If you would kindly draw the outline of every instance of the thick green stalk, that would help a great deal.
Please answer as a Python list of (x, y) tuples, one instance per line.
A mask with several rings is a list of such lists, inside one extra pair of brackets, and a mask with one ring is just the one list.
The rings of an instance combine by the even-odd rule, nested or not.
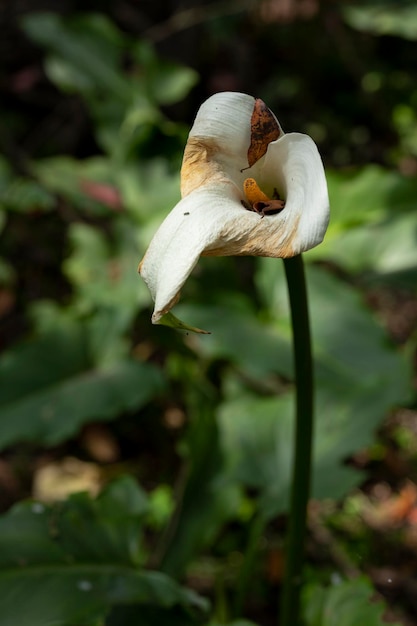
[(284, 261), (290, 305), (293, 334), (294, 360), (296, 391), (296, 422), (293, 467), (286, 553), (286, 568), (282, 594), (279, 626), (297, 626), (301, 625), (300, 608), (300, 594), (302, 583), (302, 576), (307, 517), (307, 508), (310, 490), (310, 483), (313, 429), (313, 369), (306, 284), (302, 257), (299, 255)]

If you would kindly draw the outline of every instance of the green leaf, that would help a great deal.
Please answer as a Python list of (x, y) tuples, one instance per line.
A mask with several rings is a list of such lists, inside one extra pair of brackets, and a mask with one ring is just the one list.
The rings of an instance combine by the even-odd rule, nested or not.
[(417, 39), (417, 8), (413, 2), (402, 2), (390, 3), (385, 6), (379, 2), (377, 5), (367, 3), (363, 6), (347, 6), (343, 8), (343, 13), (346, 20), (351, 26), (361, 31), (369, 32), (378, 35), (392, 35), (402, 37), (406, 39), (413, 40)]
[(63, 90), (79, 93), (85, 100), (95, 121), (94, 128), (98, 141), (108, 153), (123, 153), (124, 142), (119, 132), (128, 110), (139, 99), (155, 118), (158, 112), (141, 93), (136, 79), (126, 74), (123, 65), (130, 42), (103, 14), (88, 14), (65, 19), (51, 12), (27, 15), (22, 22), (25, 31), (32, 39), (46, 48), (48, 55), (45, 62), (45, 69), (52, 81)]
[(286, 510), (288, 493), (291, 477), (291, 470), (293, 427), (293, 400), (291, 395), (271, 398), (260, 398), (241, 392), (238, 398), (224, 402), (220, 408), (218, 415), (221, 443), (225, 459), (227, 459), (228, 473), (233, 480), (249, 488), (259, 490), (261, 498), (261, 507), (264, 514), (271, 516)]
[[(395, 171), (388, 170), (380, 166), (370, 165), (363, 168), (345, 172), (336, 172), (329, 170), (326, 175), (328, 183), (332, 216), (325, 242), (342, 231), (372, 223), (376, 223), (394, 214), (414, 213), (415, 207), (415, 199), (417, 191), (417, 181), (413, 178), (404, 176)], [(323, 251), (323, 243), (317, 249)]]
[[(375, 430), (391, 409), (410, 400), (412, 371), (404, 357), (389, 345), (383, 332), (353, 289), (325, 272), (309, 267), (308, 282), (311, 299), (311, 317), (315, 350), (315, 365), (317, 386), (314, 455), (313, 496), (318, 498), (340, 498), (361, 479), (360, 474), (343, 464), (346, 457), (372, 443)], [(286, 509), (291, 467), (294, 411), (292, 394), (264, 398), (245, 393), (241, 385), (232, 388), (227, 401), (220, 406), (219, 423), (222, 443), (232, 476), (244, 484), (261, 490), (262, 508), (266, 515), (271, 516)], [(258, 281), (271, 308), (281, 315), (278, 326), (283, 334), (289, 333), (288, 314), (285, 310), (285, 281), (277, 271), (277, 262), (262, 259)], [(262, 358), (262, 347), (259, 343), (258, 358)], [(266, 363), (273, 367), (272, 361), (266, 359)]]
[(53, 193), (62, 196), (73, 207), (79, 210), (84, 214), (105, 215), (114, 214), (115, 209), (88, 192), (88, 184), (94, 183), (106, 185), (114, 189), (114, 195), (118, 192), (114, 177), (114, 169), (108, 159), (103, 157), (98, 157), (82, 160), (78, 160), (65, 156), (56, 156), (38, 160), (32, 164), (32, 171), (44, 188)]
[[(361, 479), (360, 474), (344, 464), (346, 457), (372, 443), (375, 430), (391, 409), (410, 400), (411, 368), (403, 355), (390, 346), (383, 331), (356, 291), (325, 271), (308, 267), (307, 272), (314, 346), (317, 387), (313, 493), (315, 497), (341, 497)], [(261, 296), (276, 320), (275, 329), (262, 325), (249, 308), (232, 306), (232, 298), (221, 307), (178, 306), (181, 314), (214, 331), (210, 336), (192, 338), (191, 347), (209, 359), (226, 359), (254, 385), (272, 391), (286, 389), (276, 376), (280, 375), (287, 381), (292, 379), (291, 332), (285, 280), (281, 261), (262, 258), (256, 279)], [(220, 440), (232, 479), (261, 490), (263, 511), (269, 516), (286, 509), (290, 474), (294, 412), (292, 395), (287, 394), (279, 397), (263, 398), (248, 393), (240, 380), (233, 385), (224, 385), (228, 400), (221, 405), (219, 411)]]
[(55, 199), (45, 188), (35, 181), (21, 177), (17, 177), (12, 179), (6, 189), (2, 189), (0, 200), (0, 206), (6, 210), (25, 213), (32, 211), (45, 211), (53, 209), (55, 205)]
[(365, 225), (370, 222), (374, 222), (384, 215), (390, 201), (390, 197), (395, 197), (398, 189), (404, 179), (394, 172), (388, 171), (379, 166), (371, 165), (360, 169), (347, 172), (330, 171), (326, 172), (332, 215), (325, 241), (341, 231), (357, 226)]
[[(303, 594), (303, 610), (306, 626), (383, 626), (388, 623), (384, 618), (385, 604), (380, 600), (374, 600), (375, 592), (367, 578), (362, 577), (352, 581), (344, 581), (327, 589), (317, 584), (312, 584), (306, 587)], [(401, 626), (397, 621), (395, 626)]]
[[(27, 16), (22, 20), (24, 30), (33, 40), (45, 47), (48, 52), (45, 62), (45, 70), (51, 80), (61, 89), (80, 94), (85, 100), (95, 121), (95, 130), (97, 139), (104, 149), (114, 157), (114, 161), (122, 163), (145, 142), (149, 140), (152, 129), (156, 127), (164, 134), (171, 136), (181, 132), (181, 125), (170, 121), (160, 112), (160, 105), (173, 104), (185, 96), (198, 79), (194, 70), (168, 62), (160, 61), (151, 47), (145, 42), (134, 42), (124, 35), (102, 14), (88, 14), (65, 19), (51, 13), (40, 13)], [(127, 60), (132, 66), (128, 74), (124, 67)]]
[(142, 518), (147, 509), (146, 496), (130, 477), (124, 477), (108, 486), (98, 498), (93, 500), (84, 494), (77, 494), (61, 504), (46, 506), (36, 502), (20, 504), (0, 519), (0, 592), (2, 599), (1, 616), (2, 626), (33, 626), (81, 624), (85, 626), (96, 626), (98, 619), (101, 623), (110, 607), (119, 604), (144, 604), (170, 608), (176, 604), (204, 608), (205, 604), (196, 594), (180, 586), (163, 574), (140, 569)]
[(198, 75), (196, 71), (190, 68), (168, 61), (158, 58), (153, 47), (146, 41), (140, 41), (133, 46), (132, 50), (132, 54), (140, 67), (146, 67), (146, 72), (143, 72), (141, 76), (144, 91), (149, 95), (150, 99), (161, 105), (169, 105), (174, 104), (186, 97), (190, 90), (198, 81)]
[(117, 170), (117, 179), (119, 187), (123, 195), (124, 204), (132, 217), (141, 225), (140, 234), (145, 229), (143, 240), (143, 250), (148, 246), (156, 228), (180, 199), (180, 179), (178, 171), (171, 172), (165, 159), (153, 159), (141, 162), (139, 168), (137, 163), (129, 163)]
[[(306, 270), (310, 304), (310, 313), (318, 383), (319, 388), (334, 390), (340, 396), (342, 391), (353, 400), (351, 394), (356, 390), (374, 395), (376, 403), (395, 404), (408, 401), (410, 392), (411, 368), (404, 355), (391, 345), (377, 319), (366, 306), (359, 292), (327, 271), (308, 265)], [(282, 267), (278, 268), (272, 259), (261, 259), (259, 265), (257, 283), (265, 303), (272, 310), (277, 311), (278, 321), (277, 325), (283, 334), (290, 333), (289, 312), (286, 294), (286, 285)], [(339, 384), (344, 379), (348, 386), (339, 388)]]
[[(119, 70), (119, 66), (122, 57), (124, 41), (121, 34), (111, 22), (103, 15), (95, 14), (79, 16), (71, 20), (65, 20), (55, 13), (33, 13), (23, 18), (22, 23), (24, 30), (31, 39), (40, 44), (54, 54), (52, 64), (47, 65), (47, 69), (52, 70), (51, 78), (57, 80), (59, 86), (87, 92), (103, 90), (114, 99), (128, 102), (133, 95), (132, 86)], [(64, 79), (60, 85), (59, 79)]]
[(42, 184), (30, 178), (25, 178), (21, 176), (15, 176), (8, 162), (5, 158), (0, 156), (0, 233), (2, 229), (5, 221), (6, 211), (25, 212), (51, 210), (55, 205), (55, 198)]
[(387, 280), (391, 275), (395, 277), (400, 273), (417, 272), (417, 259), (415, 235), (417, 228), (417, 214), (393, 214), (377, 223), (369, 225), (365, 228), (356, 228), (342, 234), (333, 241), (328, 242), (323, 250), (325, 257), (335, 262), (347, 270), (357, 274), (366, 271), (372, 271), (374, 275)]
[(265, 323), (261, 321), (249, 307), (241, 306), (232, 298), (225, 300), (223, 305), (192, 305), (180, 304), (175, 309), (181, 317), (192, 320), (200, 326), (209, 330), (211, 334), (203, 337), (194, 336), (192, 342), (193, 348), (206, 358), (217, 359), (226, 359), (246, 375), (255, 379), (260, 379), (263, 383), (274, 382), (274, 377), (278, 374), (290, 378), (292, 370), (292, 352), (290, 340)]
[(107, 237), (98, 228), (79, 223), (71, 224), (68, 234), (72, 250), (68, 258), (64, 261), (63, 269), (75, 289), (72, 306), (77, 315), (92, 315), (89, 324), (91, 335), (91, 347), (95, 360), (101, 364), (108, 364), (125, 356), (129, 349), (128, 336), (138, 309), (148, 304), (149, 294), (144, 282), (140, 278), (137, 271), (138, 262), (141, 257), (136, 239), (136, 233), (126, 216), (114, 218), (112, 225), (112, 237)]
[(191, 89), (198, 81), (198, 74), (190, 68), (184, 67), (169, 62), (159, 61), (157, 71), (150, 75), (150, 91), (156, 102), (162, 105), (170, 105), (180, 101), (186, 96)]
[(332, 217), (330, 226), (323, 243), (315, 250), (308, 254), (305, 258), (320, 258), (334, 261), (347, 270), (357, 273), (370, 271), (381, 277), (387, 277), (391, 274), (396, 275), (400, 272), (417, 272), (416, 234), (417, 228), (417, 218), (415, 208), (415, 200), (417, 192), (417, 183), (414, 179), (405, 177), (376, 166), (370, 166), (349, 174), (328, 173), (329, 191), (332, 209)]
[(97, 228), (81, 223), (72, 224), (69, 231), (69, 238), (72, 251), (63, 266), (64, 271), (76, 290), (75, 305), (83, 312), (90, 312), (99, 308), (110, 309), (118, 309), (128, 324), (136, 313), (139, 305), (148, 301), (148, 292), (142, 280), (138, 277), (137, 267), (140, 257), (140, 253), (136, 238), (136, 234), (129, 220), (121, 217), (113, 221), (112, 237), (111, 241)]
[(85, 326), (71, 322), (18, 347), (3, 355), (0, 360), (0, 444), (2, 448), (18, 441), (32, 441), (45, 445), (55, 444), (75, 434), (82, 425), (89, 421), (114, 419), (124, 411), (139, 409), (161, 391), (163, 385), (160, 372), (150, 365), (127, 359), (117, 362), (106, 368), (99, 368), (95, 366), (88, 354), (89, 335)]

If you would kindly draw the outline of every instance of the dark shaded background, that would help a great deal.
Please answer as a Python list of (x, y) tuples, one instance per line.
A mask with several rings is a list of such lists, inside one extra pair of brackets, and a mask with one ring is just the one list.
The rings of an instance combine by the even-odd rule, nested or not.
[[(417, 574), (417, 424), (416, 399), (417, 251), (415, 218), (417, 162), (417, 15), (409, 21), (411, 36), (397, 17), (414, 5), (410, 2), (306, 0), (257, 0), (213, 2), (153, 0), (70, 1), (0, 0), (0, 375), (0, 417), (19, 414), (15, 406), (29, 398), (20, 434), (9, 437), (7, 426), (0, 430), (0, 509), (5, 512), (28, 497), (39, 497), (39, 470), (57, 464), (60, 470), (86, 479), (82, 486), (94, 495), (102, 485), (126, 473), (159, 499), (145, 525), (143, 563), (172, 575), (212, 600), (219, 616), (224, 603), (235, 618), (243, 614), (264, 625), (276, 623), (276, 598), (283, 572), (284, 514), (264, 522), (258, 557), (251, 563), (257, 584), (241, 580), (240, 567), (250, 550), (256, 512), (269, 497), (255, 481), (268, 452), (244, 430), (242, 440), (252, 453), (237, 483), (241, 493), (238, 512), (215, 500), (229, 479), (218, 426), (237, 396), (253, 406), (255, 435), (269, 400), (285, 395), (291, 387), (288, 328), (278, 279), (262, 261), (251, 259), (204, 259), (186, 287), (186, 301), (197, 318), (214, 326), (212, 345), (150, 325), (150, 298), (134, 272), (151, 234), (176, 200), (179, 167), (187, 132), (202, 101), (217, 91), (238, 90), (262, 98), (278, 117), (285, 131), (307, 132), (316, 141), (328, 173), (333, 214), (328, 247), (310, 256), (313, 308), (317, 316), (319, 365), (329, 367), (322, 394), (330, 406), (329, 435), (343, 433), (334, 445), (334, 457), (323, 461), (322, 474), (331, 480), (333, 468), (355, 471), (357, 478), (311, 503), (308, 554), (309, 579), (315, 584), (332, 581), (334, 572), (348, 580), (366, 574), (387, 603), (387, 616), (409, 626), (417, 624), (415, 593)], [(62, 16), (64, 25), (95, 12), (107, 18), (123, 35), (120, 77), (135, 76), (148, 88), (147, 77), (168, 61), (196, 70), (196, 81), (171, 103), (149, 96), (153, 117), (132, 132), (120, 157), (100, 137), (100, 90), (64, 90), (48, 77), (47, 64), (51, 51), (25, 32), (24, 20), (40, 11)], [(121, 385), (115, 404), (72, 425), (73, 407), (68, 401), (56, 431), (46, 418), (36, 433), (37, 392), (82, 372), (101, 375), (103, 367), (126, 361), (130, 367), (140, 363), (150, 396), (136, 397), (141, 381)], [(111, 626), (140, 623), (136, 605), (128, 609), (116, 609), (105, 623)], [(376, 18), (359, 28), (348, 12), (355, 8), (376, 9)], [(150, 45), (140, 63), (131, 51), (138, 41)], [(117, 110), (119, 94), (103, 91), (102, 100)], [(231, 608), (236, 587), (241, 590), (241, 612)], [(63, 155), (70, 161), (67, 170), (53, 169)], [(388, 26), (378, 22), (378, 12), (391, 14)], [(271, 358), (270, 345), (282, 347), (277, 360)], [(168, 615), (166, 623), (183, 625), (177, 615)], [(82, 465), (68, 468), (68, 459), (76, 458)], [(161, 620), (151, 611), (140, 619)], [(43, 334), (49, 323), (58, 336)], [(176, 501), (180, 509), (170, 517)]]

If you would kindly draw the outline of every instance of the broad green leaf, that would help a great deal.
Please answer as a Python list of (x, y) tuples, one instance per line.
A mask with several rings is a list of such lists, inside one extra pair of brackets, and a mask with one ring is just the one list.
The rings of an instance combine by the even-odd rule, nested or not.
[[(310, 312), (318, 385), (332, 388), (339, 377), (344, 377), (365, 391), (371, 393), (388, 403), (404, 402), (408, 399), (411, 370), (403, 354), (390, 344), (377, 319), (366, 306), (358, 291), (326, 271), (314, 266), (306, 266), (307, 287), (310, 301)], [(277, 325), (285, 335), (290, 333), (289, 314), (284, 274), (282, 268), (279, 273), (275, 264), (271, 259), (262, 259), (259, 264), (257, 283), (264, 302), (270, 310), (277, 312)], [(354, 388), (344, 390), (350, 394)]]
[(377, 223), (360, 228), (356, 228), (340, 235), (337, 239), (325, 246), (323, 251), (326, 257), (348, 270), (357, 273), (372, 270), (376, 275), (388, 277), (412, 271), (417, 274), (417, 213), (399, 215), (393, 214)]
[(217, 359), (226, 359), (234, 366), (248, 376), (258, 379), (265, 384), (274, 383), (274, 377), (281, 375), (287, 378), (291, 376), (292, 368), (292, 354), (290, 340), (262, 321), (249, 308), (238, 306), (236, 301), (231, 297), (222, 305), (189, 305), (181, 304), (174, 309), (182, 319), (189, 319), (203, 328), (209, 330), (211, 334), (203, 337), (194, 336), (188, 341), (193, 347), (206, 358)]
[[(341, 497), (361, 479), (359, 473), (344, 465), (344, 459), (371, 443), (377, 427), (392, 408), (410, 401), (411, 369), (403, 355), (390, 346), (384, 333), (355, 290), (329, 274), (316, 268), (308, 268), (307, 276), (310, 299), (317, 382), (316, 412), (315, 465), (313, 492), (315, 497)], [(210, 359), (226, 358), (239, 371), (263, 386), (279, 374), (288, 380), (292, 378), (291, 333), (285, 281), (281, 262), (262, 258), (256, 281), (271, 318), (276, 317), (275, 328), (269, 328), (258, 321), (249, 308), (231, 306), (232, 298), (221, 307), (178, 306), (181, 316), (212, 330), (211, 336), (187, 338), (191, 347)], [(290, 475), (293, 412), (292, 397), (266, 398), (246, 395), (241, 385), (225, 389), (230, 399), (219, 408), (221, 439), (234, 479), (263, 491), (263, 508), (270, 513), (285, 509)], [(279, 384), (265, 388), (279, 390)]]
[(108, 153), (117, 154), (121, 158), (127, 153), (131, 140), (119, 132), (130, 109), (146, 111), (146, 123), (152, 123), (159, 113), (142, 91), (136, 79), (125, 72), (123, 65), (130, 42), (106, 17), (100, 14), (89, 14), (66, 19), (51, 13), (41, 13), (28, 15), (23, 20), (23, 25), (26, 32), (33, 40), (45, 47), (48, 53), (45, 63), (45, 69), (50, 79), (62, 89), (78, 93), (85, 99), (94, 120), (94, 129), (97, 140)]
[[(341, 230), (376, 222), (392, 213), (405, 213), (414, 211), (416, 203), (417, 181), (413, 178), (404, 176), (395, 171), (374, 165), (370, 165), (365, 167), (347, 172), (337, 172), (329, 170), (326, 175), (328, 183), (331, 206), (330, 234)], [(320, 245), (319, 250), (323, 247)]]
[(45, 188), (35, 181), (20, 177), (16, 177), (11, 180), (7, 188), (2, 190), (0, 198), (0, 207), (12, 211), (23, 213), (33, 211), (45, 211), (53, 209), (55, 205), (55, 199)]
[[(241, 392), (240, 397), (224, 403), (219, 412), (219, 424), (224, 454), (228, 462), (228, 472), (232, 479), (239, 483), (259, 491), (261, 511), (264, 516), (270, 518), (287, 510), (291, 476), (294, 423), (294, 407), (292, 393), (275, 398), (261, 398)], [(372, 429), (365, 430), (356, 439), (342, 426), (335, 411), (337, 407), (328, 403), (319, 414), (322, 397), (317, 400), (312, 487), (312, 497), (321, 498), (340, 498), (361, 479), (360, 474), (343, 464), (343, 460), (356, 445), (361, 446), (372, 441)], [(334, 431), (329, 437), (327, 432), (331, 421)], [(334, 448), (327, 445), (330, 438)]]
[(162, 573), (142, 570), (140, 566), (142, 520), (147, 508), (146, 496), (130, 477), (124, 477), (108, 486), (98, 498), (93, 500), (84, 494), (76, 494), (63, 503), (49, 506), (35, 502), (21, 503), (0, 519), (0, 592), (2, 599), (0, 614), (2, 626), (44, 626), (48, 624), (59, 626), (78, 624), (85, 626), (96, 626), (97, 620), (101, 623), (111, 606), (121, 604), (137, 604), (154, 605), (168, 608), (177, 604), (204, 608), (204, 602), (194, 593), (181, 587)]
[(76, 304), (83, 312), (89, 312), (99, 308), (118, 308), (128, 321), (137, 311), (140, 304), (147, 303), (149, 297), (146, 288), (138, 275), (137, 268), (140, 258), (140, 253), (136, 238), (136, 233), (127, 219), (121, 218), (113, 221), (113, 230), (111, 239), (105, 236), (102, 231), (94, 227), (79, 223), (72, 224), (69, 231), (69, 238), (72, 251), (64, 263), (64, 271), (76, 290)]
[(170, 105), (180, 101), (185, 97), (198, 81), (198, 74), (193, 69), (179, 66), (175, 64), (161, 61), (155, 74), (150, 76), (150, 86), (152, 95), (159, 104), (164, 105)]
[(417, 184), (416, 180), (376, 166), (369, 166), (360, 170), (345, 174), (331, 172), (327, 174), (332, 211), (331, 222), (324, 241), (319, 247), (307, 255), (306, 258), (329, 259), (336, 262), (349, 271), (358, 272), (373, 272), (381, 276), (387, 276), (401, 272), (417, 271), (417, 223), (416, 210)]
[(78, 315), (92, 314), (89, 324), (91, 333), (91, 347), (95, 356), (95, 360), (101, 364), (106, 364), (121, 358), (128, 353), (127, 337), (138, 309), (148, 304), (149, 295), (144, 283), (140, 278), (137, 271), (140, 254), (135, 230), (126, 216), (113, 219), (112, 237), (106, 237), (103, 232), (94, 227), (79, 223), (71, 224), (69, 231), (69, 238), (72, 250), (63, 265), (63, 269), (73, 286), (75, 291), (72, 306)]
[(286, 511), (288, 493), (291, 477), (291, 470), (293, 427), (293, 403), (291, 395), (269, 398), (262, 398), (242, 393), (239, 398), (224, 402), (219, 411), (218, 416), (221, 442), (229, 473), (235, 481), (260, 492), (263, 514), (273, 508), (273, 514)]
[(70, 554), (72, 560), (88, 563), (106, 563), (119, 561), (138, 565), (142, 556), (140, 542), (140, 523), (149, 507), (146, 493), (138, 486), (131, 476), (123, 476), (108, 485), (95, 500), (83, 492), (71, 496), (67, 501), (54, 505), (47, 505), (36, 501), (19, 503), (7, 514), (0, 518), (1, 535), (0, 542), (1, 547), (0, 570), (20, 565), (33, 566), (43, 563), (66, 563)]
[(169, 607), (178, 603), (199, 605), (196, 594), (181, 587), (170, 578), (162, 573), (132, 569), (123, 564), (95, 565), (86, 564), (60, 565), (56, 566), (46, 563), (24, 570), (20, 567), (0, 573), (0, 590), (3, 600), (0, 614), (3, 626), (71, 626), (75, 624), (85, 626), (96, 626), (102, 623), (110, 607), (119, 604), (148, 604)]
[[(410, 400), (411, 369), (401, 354), (390, 347), (383, 332), (353, 290), (325, 272), (311, 269), (308, 273), (314, 346), (317, 389), (316, 394), (316, 418), (314, 454), (313, 496), (320, 498), (342, 496), (360, 480), (360, 474), (344, 465), (344, 460), (354, 452), (372, 443), (375, 430), (391, 409)], [(266, 398), (249, 395), (237, 386), (220, 408), (219, 413), (221, 440), (232, 476), (242, 483), (261, 490), (263, 511), (269, 516), (285, 509), (290, 479), (294, 411), (292, 394)], [(264, 260), (259, 278), (263, 280), (264, 297), (272, 308), (279, 312), (278, 301), (281, 307), (281, 322), (278, 326), (284, 335), (290, 332), (283, 305), (285, 282), (280, 280), (274, 263)], [(273, 289), (269, 279), (271, 270), (275, 281)]]
[(389, 3), (385, 6), (380, 3), (375, 4), (365, 3), (364, 6), (347, 6), (343, 8), (343, 13), (346, 20), (351, 26), (361, 31), (369, 32), (378, 35), (392, 35), (401, 37), (412, 40), (417, 39), (417, 8), (413, 2), (405, 1), (394, 3)]
[[(318, 441), (318, 448), (333, 457), (334, 462), (369, 444), (377, 427), (392, 408), (410, 402), (412, 368), (405, 355), (390, 344), (383, 330), (355, 290), (326, 272), (312, 268), (307, 273), (311, 299), (311, 317), (313, 341), (315, 356), (318, 397), (317, 402), (317, 419), (323, 426), (322, 436)], [(322, 464), (322, 480), (333, 481), (330, 464), (327, 468)], [(339, 434), (344, 431), (345, 441)]]
[[(382, 600), (375, 600), (375, 592), (367, 578), (362, 577), (352, 581), (344, 581), (327, 589), (317, 584), (312, 584), (306, 587), (303, 593), (303, 610), (306, 626), (383, 626), (388, 623), (384, 616), (385, 606)], [(395, 626), (400, 626), (397, 621)]]
[[(103, 15), (93, 14), (77, 17), (71, 20), (65, 20), (55, 13), (33, 13), (24, 17), (22, 21), (25, 32), (36, 42), (40, 44), (53, 53), (52, 74), (51, 79), (63, 79), (62, 87), (89, 91), (105, 90), (113, 99), (129, 101), (133, 94), (131, 86), (128, 81), (119, 70), (119, 64), (121, 60), (123, 51), (123, 38), (114, 25)], [(61, 69), (56, 70), (59, 62)]]
[(75, 434), (84, 423), (95, 420), (116, 418), (122, 411), (137, 410), (162, 390), (162, 378), (159, 371), (147, 364), (127, 359), (117, 362), (105, 368), (95, 366), (88, 353), (89, 336), (86, 327), (72, 323), (51, 331), (4, 354), (0, 360), (0, 448), (5, 447), (19, 441), (31, 441), (45, 445), (55, 444)]
[(42, 184), (30, 178), (25, 178), (21, 176), (15, 176), (9, 164), (6, 159), (0, 156), (0, 233), (4, 224), (6, 211), (24, 212), (48, 210), (52, 209), (55, 205), (55, 198)]
[(39, 160), (32, 164), (32, 171), (44, 188), (53, 193), (58, 194), (66, 199), (71, 205), (84, 213), (108, 216), (110, 212), (121, 209), (117, 204), (117, 198), (114, 199), (115, 207), (110, 206), (89, 192), (88, 184), (107, 185), (116, 197), (118, 192), (111, 162), (106, 158), (98, 157), (82, 160), (78, 160), (65, 156), (56, 156)]
[[(188, 68), (159, 60), (149, 44), (142, 42), (137, 44), (124, 35), (102, 14), (89, 14), (65, 19), (51, 13), (40, 13), (27, 16), (22, 21), (26, 33), (35, 41), (46, 48), (48, 55), (45, 61), (45, 69), (50, 79), (61, 89), (78, 93), (85, 99), (95, 121), (94, 129), (98, 141), (106, 151), (113, 156), (115, 162), (123, 163), (151, 138), (152, 129), (157, 128), (167, 136), (182, 134), (182, 126), (167, 119), (160, 110), (160, 105), (172, 104), (183, 98), (197, 80), (196, 72)], [(133, 66), (128, 74), (124, 67), (127, 59)]]
[(177, 171), (171, 172), (166, 161), (161, 159), (154, 159), (146, 162), (126, 164), (117, 171), (117, 181), (123, 197), (125, 205), (130, 214), (145, 230), (145, 234), (141, 237), (145, 249), (149, 243), (156, 229), (164, 218), (180, 199), (180, 177)]
[(198, 81), (198, 75), (196, 71), (190, 68), (165, 60), (158, 58), (154, 49), (147, 41), (140, 41), (132, 47), (132, 55), (140, 67), (146, 67), (147, 71), (142, 73), (140, 77), (145, 92), (149, 95), (150, 99), (161, 105), (167, 105), (174, 104), (184, 98), (190, 90)]
[[(331, 219), (325, 241), (341, 231), (376, 221), (385, 215), (385, 211), (388, 205), (390, 195), (395, 195), (395, 188), (401, 185), (401, 177), (378, 166), (372, 165), (363, 168), (345, 172), (334, 171), (330, 170), (326, 172), (331, 208)], [(323, 249), (321, 243), (319, 250)]]

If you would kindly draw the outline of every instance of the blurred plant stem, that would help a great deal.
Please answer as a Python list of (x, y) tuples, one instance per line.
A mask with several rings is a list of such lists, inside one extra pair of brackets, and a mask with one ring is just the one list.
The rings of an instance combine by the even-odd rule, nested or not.
[(302, 255), (288, 259), (284, 259), (284, 264), (290, 305), (293, 334), (294, 359), (296, 392), (296, 418), (295, 439), (286, 554), (286, 566), (280, 608), (280, 626), (300, 626), (300, 593), (301, 589), (308, 502), (310, 489), (313, 425), (313, 369), (306, 283)]
[(253, 518), (250, 526), (248, 544), (244, 556), (244, 560), (239, 575), (237, 586), (236, 596), (234, 608), (234, 616), (242, 616), (245, 600), (247, 595), (254, 575), (254, 569), (259, 547), (259, 542), (263, 534), (267, 522), (267, 518), (263, 514), (259, 514)]

